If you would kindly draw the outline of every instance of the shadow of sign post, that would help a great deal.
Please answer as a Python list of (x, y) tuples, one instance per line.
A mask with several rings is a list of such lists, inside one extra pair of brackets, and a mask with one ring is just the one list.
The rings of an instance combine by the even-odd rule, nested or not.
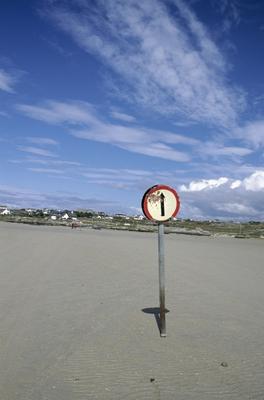
[[(155, 315), (154, 316), (161, 336), (162, 330), (161, 322), (160, 311), (160, 307), (152, 307), (148, 308), (143, 308), (142, 311), (143, 313)], [(164, 311), (165, 314), (169, 312), (169, 310), (165, 308)]]

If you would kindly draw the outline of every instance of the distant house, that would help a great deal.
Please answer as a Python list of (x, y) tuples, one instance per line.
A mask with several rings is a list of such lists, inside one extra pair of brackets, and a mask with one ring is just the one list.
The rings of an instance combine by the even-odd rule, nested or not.
[(124, 214), (120, 213), (116, 214), (115, 215), (116, 218), (121, 218), (129, 220), (130, 218), (130, 217)]
[(62, 217), (63, 220), (68, 220), (70, 218), (68, 214), (66, 212)]
[(9, 211), (6, 207), (5, 209), (1, 211), (1, 215), (10, 215), (11, 214), (10, 209)]
[(51, 218), (51, 220), (55, 221), (56, 219), (57, 221), (57, 216), (56, 215), (52, 215)]
[(144, 219), (144, 216), (140, 215), (136, 215), (138, 216), (134, 216), (134, 220), (139, 220), (140, 221)]

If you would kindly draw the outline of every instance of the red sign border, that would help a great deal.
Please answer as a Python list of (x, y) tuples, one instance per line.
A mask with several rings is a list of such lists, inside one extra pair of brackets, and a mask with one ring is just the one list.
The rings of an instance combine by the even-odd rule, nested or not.
[[(171, 218), (176, 216), (178, 214), (180, 207), (180, 201), (179, 196), (175, 189), (174, 189), (169, 186), (160, 184), (161, 185), (155, 185), (148, 189), (143, 196), (141, 204), (143, 212), (147, 219), (154, 221), (161, 222), (167, 221)], [(152, 217), (148, 211), (147, 204), (147, 198), (154, 192), (158, 190), (162, 190), (163, 189), (167, 190), (171, 192), (172, 192), (174, 196), (175, 196), (177, 201), (177, 205), (175, 210), (171, 217), (166, 220), (162, 221), (157, 220)]]

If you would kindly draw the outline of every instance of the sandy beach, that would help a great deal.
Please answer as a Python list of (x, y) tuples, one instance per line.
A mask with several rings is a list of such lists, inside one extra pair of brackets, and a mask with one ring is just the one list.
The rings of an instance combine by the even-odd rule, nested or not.
[(264, 241), (257, 240), (169, 235), (165, 236), (166, 305), (169, 311), (167, 315), (167, 338), (160, 338), (155, 313), (158, 303), (158, 263), (156, 234), (95, 230), (73, 230), (62, 227), (44, 227), (0, 223), (0, 400), (89, 400), (100, 399), (202, 400), (227, 399), (238, 400), (255, 399), (264, 400)]

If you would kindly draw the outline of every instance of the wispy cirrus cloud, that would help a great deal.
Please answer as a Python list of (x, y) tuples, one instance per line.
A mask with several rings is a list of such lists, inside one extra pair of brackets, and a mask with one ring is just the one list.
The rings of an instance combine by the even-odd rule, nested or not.
[(45, 145), (43, 146), (50, 145), (57, 145), (59, 144), (58, 141), (55, 140), (50, 138), (36, 137), (27, 137), (25, 138), (28, 142), (39, 145)]
[(17, 164), (23, 164), (27, 170), (37, 173), (52, 175), (61, 177), (63, 175), (68, 178), (81, 180), (92, 185), (102, 185), (105, 187), (110, 187), (116, 189), (120, 189), (139, 190), (144, 191), (149, 186), (153, 186), (153, 180), (156, 182), (166, 182), (174, 186), (182, 181), (185, 170), (181, 170), (177, 167), (177, 171), (173, 172), (158, 170), (133, 169), (123, 168), (95, 168), (79, 162), (64, 160), (59, 160), (51, 158), (36, 158), (32, 156), (27, 156), (22, 158), (9, 160), (10, 163)]
[(61, 166), (71, 166), (78, 167), (82, 165), (80, 162), (67, 160), (62, 160), (47, 158), (37, 158), (33, 156), (26, 156), (26, 157), (14, 159), (10, 159), (9, 161), (10, 163), (19, 164), (40, 164), (44, 165)]
[(48, 150), (37, 147), (29, 146), (17, 146), (17, 148), (19, 151), (32, 154), (47, 157), (56, 157), (58, 156), (54, 153)]
[(69, 34), (78, 45), (86, 52), (96, 56), (116, 74), (116, 85), (122, 77), (122, 85), (126, 85), (133, 103), (140, 104), (165, 114), (170, 113), (187, 117), (191, 120), (211, 124), (225, 129), (236, 126), (239, 114), (245, 102), (245, 98), (242, 92), (227, 82), (228, 69), (225, 59), (205, 28), (188, 5), (180, 0), (171, 1), (169, 6), (175, 13), (169, 12), (166, 3), (156, 0), (142, 2), (138, 0), (123, 2), (117, 0), (107, 2), (98, 0), (89, 4), (81, 1), (75, 2), (56, 0), (52, 2), (47, 2), (43, 14), (51, 20), (60, 29)]
[(182, 144), (189, 145), (195, 143), (195, 141), (181, 135), (174, 134), (167, 132), (142, 128), (143, 127), (129, 127), (107, 123), (103, 123), (98, 121), (98, 123), (89, 129), (71, 130), (73, 136), (84, 139), (93, 140), (105, 143), (111, 143), (111, 144), (128, 151), (140, 154), (182, 162), (186, 162), (190, 160), (190, 157), (187, 152), (176, 150), (171, 144)]
[(241, 5), (239, 1), (235, 0), (221, 0), (220, 2), (216, 0), (211, 0), (211, 2), (216, 9), (220, 12), (223, 18), (222, 21), (222, 31), (225, 32), (229, 32), (231, 28), (235, 25), (235, 26), (239, 24), (241, 20)]
[(136, 121), (135, 117), (132, 116), (125, 113), (120, 112), (118, 111), (114, 111), (114, 109), (111, 113), (111, 116), (115, 119), (120, 120), (126, 122), (134, 122)]
[[(48, 101), (41, 106), (31, 105), (17, 105), (19, 111), (32, 118), (43, 121), (47, 123), (65, 125), (71, 134), (77, 138), (112, 144), (120, 148), (137, 153), (181, 162), (185, 162), (190, 160), (186, 146), (192, 146), (198, 144), (197, 140), (186, 136), (167, 131), (158, 130), (145, 128), (138, 125), (134, 126), (130, 126), (110, 123), (103, 120), (98, 116), (93, 106), (84, 102), (62, 102)], [(185, 146), (184, 149), (178, 150), (179, 146)]]
[(26, 168), (30, 171), (38, 173), (55, 174), (64, 174), (64, 171), (62, 170), (51, 168)]
[[(202, 158), (229, 158), (238, 161), (242, 158), (252, 153), (253, 150), (249, 147), (238, 145), (226, 145), (217, 141), (218, 140), (202, 142), (189, 136), (178, 134), (174, 132), (163, 130), (146, 128), (137, 124), (132, 122), (124, 124), (120, 123), (112, 123), (102, 119), (97, 113), (94, 107), (90, 103), (76, 101), (66, 102), (47, 101), (40, 105), (18, 105), (17, 109), (28, 117), (52, 124), (57, 124), (64, 125), (72, 135), (78, 138), (83, 139), (91, 140), (104, 143), (109, 143), (125, 150), (136, 153), (175, 161), (184, 162), (190, 161), (191, 158), (190, 153), (194, 146), (196, 155)], [(43, 144), (53, 139), (37, 138), (32, 140), (37, 144)], [(241, 128), (236, 128), (237, 131)]]
[(6, 112), (1, 110), (0, 113), (0, 117), (9, 117), (9, 114)]
[(150, 170), (124, 169), (102, 168), (82, 168), (79, 172), (89, 183), (99, 185), (109, 186), (113, 188), (120, 189), (138, 190), (145, 191), (147, 187), (152, 186), (153, 184), (153, 179), (156, 182), (165, 182), (169, 183), (174, 186), (179, 178), (180, 173), (176, 174), (173, 172)]
[(262, 148), (264, 147), (264, 119), (258, 119), (260, 120), (253, 121), (249, 121), (245, 124), (235, 129), (233, 135), (238, 138), (249, 144), (255, 148), (255, 149)]
[(116, 202), (101, 198), (93, 198), (67, 192), (49, 192), (51, 193), (37, 191), (22, 187), (17, 187), (4, 185), (0, 185), (0, 203), (5, 204), (11, 207), (28, 208), (26, 207), (40, 208), (47, 207), (57, 209), (76, 209), (83, 208), (87, 209), (90, 208), (99, 211), (103, 209), (110, 212), (118, 206), (123, 207)]
[(12, 93), (14, 92), (14, 88), (13, 87), (16, 81), (15, 77), (11, 74), (2, 69), (0, 69), (0, 90), (6, 91), (7, 92)]
[(31, 118), (52, 124), (63, 124), (82, 125), (93, 124), (98, 119), (93, 115), (94, 111), (93, 107), (89, 103), (85, 102), (78, 101), (72, 102), (58, 102), (50, 100), (45, 102), (42, 106), (35, 105), (21, 104), (17, 105), (18, 110)]
[(210, 156), (210, 158), (218, 159), (222, 158), (229, 159), (235, 162), (240, 162), (241, 158), (245, 157), (253, 153), (253, 149), (248, 147), (235, 145), (229, 146), (231, 145), (225, 145), (222, 143), (218, 143), (216, 140), (215, 142), (211, 141), (207, 141), (207, 142), (202, 143), (200, 148), (199, 151), (202, 157), (207, 158)]

